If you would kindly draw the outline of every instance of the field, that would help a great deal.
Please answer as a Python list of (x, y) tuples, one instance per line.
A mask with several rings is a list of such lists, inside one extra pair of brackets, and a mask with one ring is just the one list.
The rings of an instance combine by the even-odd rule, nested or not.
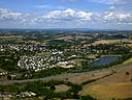
[(132, 87), (131, 82), (127, 83), (119, 83), (113, 84), (115, 83), (111, 84), (95, 85), (88, 88), (87, 89), (86, 95), (88, 91), (89, 93), (87, 94), (89, 94), (96, 98), (97, 99), (105, 100), (115, 98), (123, 98), (121, 99), (126, 98), (130, 98), (132, 95)]
[(121, 43), (125, 42), (130, 43), (132, 43), (132, 41), (127, 39), (109, 39), (107, 40), (99, 40), (94, 42), (93, 44), (97, 45), (98, 44), (110, 44)]
[(100, 100), (111, 100), (113, 98), (119, 99), (130, 98), (132, 97), (132, 69), (131, 64), (127, 65), (121, 65), (125, 67), (123, 67), (118, 69), (119, 71), (112, 75), (102, 79), (98, 80), (97, 81), (90, 84), (87, 84), (83, 86), (83, 90), (81, 92), (82, 95), (89, 95)]
[(67, 36), (61, 36), (57, 38), (59, 40), (63, 40), (68, 41), (76, 39), (76, 40), (83, 39), (91, 39), (91, 37), (83, 36), (79, 35), (81, 36), (75, 36), (69, 35)]
[(84, 84), (82, 83), (93, 81), (97, 79), (101, 79), (102, 78), (110, 75), (114, 73), (110, 70), (105, 71), (107, 70), (97, 70), (99, 71), (94, 71), (87, 73), (79, 73), (75, 75), (71, 75), (68, 79), (68, 81), (72, 82), (73, 83), (80, 84)]
[(56, 87), (55, 92), (65, 92), (69, 90), (71, 88), (69, 86), (62, 84), (61, 85), (57, 85), (56, 84), (55, 89)]
[(132, 58), (129, 59), (122, 64), (128, 64), (132, 63)]

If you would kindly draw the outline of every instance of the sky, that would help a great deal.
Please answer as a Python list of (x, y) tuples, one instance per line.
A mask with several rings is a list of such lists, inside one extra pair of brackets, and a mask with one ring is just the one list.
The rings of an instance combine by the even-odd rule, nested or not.
[(78, 28), (99, 29), (109, 29), (128, 30), (132, 30), (132, 0), (0, 0), (0, 28), (31, 28), (35, 29), (42, 28), (40, 29), (51, 28)]

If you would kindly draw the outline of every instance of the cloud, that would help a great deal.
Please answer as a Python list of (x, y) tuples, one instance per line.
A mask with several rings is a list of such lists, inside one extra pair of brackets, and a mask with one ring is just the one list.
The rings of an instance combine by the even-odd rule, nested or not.
[(0, 21), (3, 22), (10, 22), (15, 23), (19, 23), (23, 24), (21, 23), (25, 24), (29, 18), (30, 15), (28, 14), (26, 14), (18, 12), (11, 11), (7, 9), (3, 8), (0, 8)]
[(71, 9), (69, 8), (70, 9), (61, 10), (57, 10), (51, 11), (48, 13), (36, 19), (36, 21), (43, 22), (45, 21), (50, 22), (67, 22), (72, 23), (76, 22), (81, 23), (93, 23), (100, 22), (104, 23), (102, 22), (109, 23), (132, 23), (132, 13), (128, 12), (124, 12), (110, 11), (106, 11), (105, 13), (101, 13), (89, 12), (78, 10)]
[(103, 16), (103, 20), (106, 22), (112, 23), (110, 22), (119, 23), (129, 23), (127, 24), (132, 23), (132, 14), (130, 13), (124, 12), (120, 13), (122, 12), (114, 12), (110, 11), (112, 12), (105, 12), (105, 14)]
[(79, 10), (71, 9), (71, 8), (55, 10), (52, 10), (48, 12), (41, 15), (38, 15), (36, 12), (36, 15), (34, 15), (31, 13), (24, 13), (11, 11), (7, 9), (0, 8), (0, 22), (3, 23), (7, 23), (7, 24), (11, 22), (12, 23), (11, 25), (15, 24), (19, 24), (27, 26), (34, 26), (32, 25), (40, 26), (45, 25), (50, 26), (55, 25), (53, 26), (61, 25), (65, 26), (63, 25), (71, 26), (69, 25), (76, 26), (87, 25), (91, 23), (97, 24), (95, 23), (101, 23), (106, 24), (104, 23), (125, 24), (132, 25), (132, 13), (130, 12), (126, 12), (112, 11), (114, 10), (107, 11), (103, 13), (99, 12), (94, 12)]
[(17, 12), (12, 12), (6, 9), (0, 8), (0, 20), (6, 21), (7, 20), (15, 20), (19, 19), (22, 14)]
[(61, 10), (57, 10), (51, 11), (45, 15), (42, 16), (38, 19), (41, 19), (41, 21), (46, 20), (57, 21), (55, 20), (62, 21), (70, 21), (68, 22), (73, 21), (78, 21), (76, 20), (81, 21), (91, 21), (92, 19), (93, 13), (91, 12), (79, 11), (68, 8), (69, 9)]

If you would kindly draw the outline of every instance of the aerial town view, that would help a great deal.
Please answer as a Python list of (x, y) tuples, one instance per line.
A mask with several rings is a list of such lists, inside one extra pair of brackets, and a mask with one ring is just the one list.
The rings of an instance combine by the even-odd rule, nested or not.
[(0, 100), (132, 100), (132, 5), (132, 0), (0, 0)]

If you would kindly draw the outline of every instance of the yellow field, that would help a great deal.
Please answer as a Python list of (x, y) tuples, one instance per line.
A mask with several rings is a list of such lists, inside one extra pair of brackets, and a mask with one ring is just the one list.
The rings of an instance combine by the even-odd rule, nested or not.
[(56, 87), (55, 92), (65, 92), (70, 89), (70, 87), (66, 85), (62, 84), (61, 85), (57, 85), (56, 84), (55, 89)]
[(93, 43), (94, 44), (96, 45), (101, 44), (110, 44), (119, 43), (123, 42), (132, 43), (132, 41), (127, 39), (115, 39), (111, 40), (99, 40)]
[[(84, 85), (82, 91), (80, 93), (81, 95), (85, 95), (85, 96), (89, 95), (97, 99), (98, 100), (113, 100), (111, 99), (115, 98), (115, 100), (120, 99), (132, 98), (132, 63), (129, 62), (132, 60), (132, 57), (131, 59), (126, 62), (130, 64), (123, 64), (119, 66), (117, 66), (118, 68), (116, 69), (116, 73), (112, 75), (96, 81), (90, 84), (88, 84)], [(125, 74), (128, 73), (130, 74)]]
[(132, 63), (132, 58), (129, 59), (122, 64), (128, 64)]
[(123, 99), (124, 98), (128, 98), (132, 97), (132, 83), (130, 82), (128, 83), (118, 83), (108, 84), (104, 84), (94, 85), (89, 87), (87, 86), (83, 88), (86, 88), (82, 91), (82, 95), (90, 95), (96, 98), (96, 99), (105, 100), (109, 100), (113, 98), (119, 98)]

